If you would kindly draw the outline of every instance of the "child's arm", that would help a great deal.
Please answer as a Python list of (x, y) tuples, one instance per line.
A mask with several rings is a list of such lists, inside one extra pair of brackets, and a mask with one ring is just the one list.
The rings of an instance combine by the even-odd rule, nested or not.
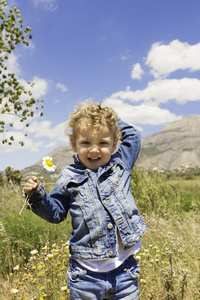
[(66, 219), (68, 211), (68, 196), (67, 192), (63, 192), (57, 183), (55, 187), (49, 194), (47, 194), (43, 185), (39, 182), (35, 176), (31, 177), (25, 185), (24, 190), (24, 197), (27, 198), (27, 203), (31, 210), (36, 214), (49, 222), (54, 223), (59, 223)]
[(131, 170), (136, 161), (137, 158), (140, 150), (141, 142), (141, 135), (138, 129), (132, 125), (129, 124), (119, 119), (118, 124), (122, 134), (121, 143), (117, 152), (125, 165)]

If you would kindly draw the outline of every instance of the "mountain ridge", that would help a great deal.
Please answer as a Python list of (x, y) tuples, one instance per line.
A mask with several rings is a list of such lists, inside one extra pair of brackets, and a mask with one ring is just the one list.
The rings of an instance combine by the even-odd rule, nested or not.
[[(159, 132), (142, 138), (141, 149), (136, 164), (138, 168), (150, 169), (169, 170), (179, 169), (200, 167), (200, 115), (189, 115), (181, 120), (170, 123), (164, 126), (163, 129)], [(56, 166), (56, 175), (60, 172), (62, 168), (69, 164), (73, 163), (73, 156), (74, 152), (71, 148), (71, 146), (61, 145), (46, 155), (53, 157), (53, 162)], [(21, 169), (22, 174), (30, 173), (35, 174), (41, 170), (42, 160), (41, 158), (37, 163), (22, 170)]]

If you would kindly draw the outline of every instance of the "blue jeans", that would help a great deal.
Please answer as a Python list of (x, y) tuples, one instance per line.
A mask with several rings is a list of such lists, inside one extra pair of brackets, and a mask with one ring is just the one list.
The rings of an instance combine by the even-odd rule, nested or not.
[(69, 267), (67, 273), (67, 278), (70, 289), (70, 299), (83, 300), (106, 300), (110, 299), (115, 300), (121, 299), (128, 300), (137, 300), (139, 291), (137, 279), (139, 275), (139, 267), (137, 262), (133, 256), (130, 256), (121, 266), (116, 269), (109, 272), (101, 273), (95, 273), (83, 268), (76, 260), (70, 259), (69, 263)]

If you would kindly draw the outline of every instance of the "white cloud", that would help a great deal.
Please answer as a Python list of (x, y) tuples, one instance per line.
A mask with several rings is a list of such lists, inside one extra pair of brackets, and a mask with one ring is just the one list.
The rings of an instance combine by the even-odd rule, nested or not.
[(131, 74), (132, 79), (141, 79), (141, 78), (144, 73), (144, 71), (142, 69), (140, 64), (138, 63), (136, 63), (133, 67)]
[(119, 117), (126, 121), (130, 123), (144, 124), (155, 125), (161, 125), (165, 123), (172, 122), (176, 120), (180, 120), (183, 116), (176, 116), (175, 114), (171, 113), (166, 109), (162, 109), (156, 106), (149, 105), (145, 104), (143, 104), (136, 106), (126, 103), (124, 101), (114, 98), (108, 98), (104, 100), (104, 105), (111, 107), (115, 110)]
[(52, 128), (51, 125), (53, 124), (49, 121), (45, 121), (37, 122), (39, 121), (35, 121), (27, 128), (27, 132), (32, 133), (35, 138), (39, 138), (43, 137), (51, 139), (53, 139), (58, 142), (66, 142), (68, 139), (64, 132), (64, 126), (65, 122), (57, 124), (56, 126)]
[[(4, 152), (14, 152), (18, 150), (27, 149), (31, 150), (31, 152), (37, 152), (39, 151), (39, 147), (43, 146), (42, 143), (42, 141), (34, 141), (30, 138), (29, 137), (25, 137), (23, 132), (21, 131), (11, 131), (4, 133), (4, 138), (6, 138), (8, 139), (8, 141), (10, 136), (14, 136), (15, 140), (13, 141), (11, 146), (7, 144), (4, 144), (0, 145), (0, 148), (3, 149)], [(21, 141), (22, 141), (25, 143), (23, 147), (18, 143)]]
[(174, 40), (170, 44), (166, 45), (161, 43), (157, 43), (153, 44), (150, 50), (146, 59), (146, 65), (152, 68), (151, 73), (157, 78), (161, 76), (166, 76), (171, 73), (179, 69), (185, 70), (188, 69), (192, 71), (200, 70), (200, 42), (194, 45), (190, 45), (187, 43), (183, 43), (178, 40)]
[(39, 7), (38, 6), (43, 8), (45, 10), (52, 11), (52, 12), (56, 10), (58, 6), (55, 4), (57, 4), (57, 0), (32, 0), (33, 4), (34, 2), (35, 7)]
[(20, 64), (19, 66), (18, 60), (19, 56), (18, 56), (13, 53), (11, 53), (8, 57), (8, 59), (6, 63), (7, 69), (7, 73), (14, 73), (17, 78), (20, 75), (21, 71)]
[[(39, 148), (46, 148), (55, 147), (59, 143), (68, 143), (68, 138), (64, 132), (64, 126), (65, 122), (56, 125), (56, 126), (52, 127), (52, 123), (49, 121), (35, 121), (27, 128), (19, 128), (19, 131), (15, 130), (3, 133), (3, 139), (7, 138), (9, 140), (10, 136), (14, 136), (15, 140), (12, 142), (12, 146), (5, 144), (0, 145), (0, 149), (2, 149), (6, 152), (14, 152), (18, 150), (24, 149), (28, 149), (32, 152), (39, 152)], [(25, 142), (23, 147), (20, 146), (19, 141)], [(25, 130), (28, 134), (28, 138), (24, 136)], [(48, 139), (53, 141), (48, 142), (47, 143)]]
[(17, 130), (21, 130), (25, 128), (25, 124), (27, 123), (21, 122), (20, 121), (19, 117), (13, 114), (8, 114), (4, 113), (6, 114), (1, 114), (1, 121), (3, 121), (6, 123), (4, 124), (9, 124), (13, 123), (13, 129)]
[(45, 79), (34, 76), (34, 77), (32, 81), (34, 84), (35, 85), (31, 88), (29, 84), (23, 79), (19, 79), (20, 84), (22, 84), (25, 88), (26, 89), (31, 91), (32, 93), (32, 97), (36, 98), (40, 98), (46, 94), (47, 92), (48, 87), (48, 83)]
[(67, 92), (68, 91), (67, 87), (63, 84), (59, 83), (57, 83), (56, 88), (61, 90), (63, 92)]
[(123, 100), (128, 100), (133, 102), (137, 102), (142, 101), (149, 102), (154, 101), (154, 104), (165, 103), (169, 101), (169, 100), (173, 100), (181, 104), (183, 104), (189, 101), (200, 101), (200, 80), (196, 78), (183, 78), (179, 80), (177, 79), (172, 79), (156, 80), (148, 83), (148, 86), (144, 90), (140, 90), (132, 91), (128, 89), (125, 91), (120, 91), (111, 95), (111, 98), (119, 98)]
[(128, 58), (128, 56), (121, 56), (121, 60), (127, 60)]
[(36, 76), (35, 75), (32, 81), (35, 83), (33, 84), (35, 84), (32, 91), (33, 97), (38, 98), (39, 98), (45, 95), (47, 91), (48, 85), (47, 81), (44, 79), (40, 78)]

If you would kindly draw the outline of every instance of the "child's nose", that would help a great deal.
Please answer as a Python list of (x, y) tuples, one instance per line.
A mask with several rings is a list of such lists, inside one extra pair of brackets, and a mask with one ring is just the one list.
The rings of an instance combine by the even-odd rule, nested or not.
[(92, 153), (99, 152), (99, 147), (96, 145), (92, 145), (90, 148), (90, 152)]

